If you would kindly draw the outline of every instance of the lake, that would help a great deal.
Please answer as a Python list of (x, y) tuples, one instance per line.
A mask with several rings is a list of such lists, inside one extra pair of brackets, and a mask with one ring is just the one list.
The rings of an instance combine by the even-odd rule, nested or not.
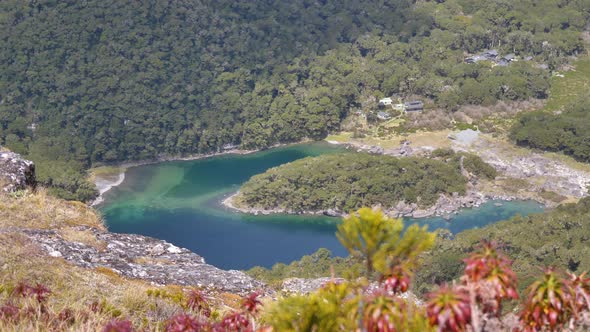
[[(189, 249), (204, 257), (208, 263), (226, 269), (247, 269), (257, 265), (269, 267), (278, 262), (289, 263), (322, 247), (330, 249), (335, 255), (343, 256), (348, 254), (335, 237), (336, 225), (341, 219), (321, 216), (300, 216), (282, 215), (254, 216), (234, 212), (220, 205), (221, 200), (239, 189), (240, 185), (254, 175), (276, 166), (308, 156), (347, 151), (342, 147), (321, 142), (287, 146), (245, 155), (225, 155), (190, 161), (173, 161), (131, 168), (127, 171), (124, 182), (107, 193), (103, 204), (99, 207), (110, 230), (114, 232), (139, 234), (158, 238)], [(446, 228), (454, 233), (471, 228), (479, 227), (520, 214), (525, 215), (544, 211), (540, 204), (530, 201), (491, 202), (474, 209), (464, 209), (449, 222), (441, 218), (406, 219), (406, 223), (418, 222), (429, 225), (429, 229)]]

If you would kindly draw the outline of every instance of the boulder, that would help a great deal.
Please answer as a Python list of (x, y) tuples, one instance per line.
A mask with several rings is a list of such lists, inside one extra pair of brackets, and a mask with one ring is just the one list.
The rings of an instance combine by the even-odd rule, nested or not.
[(0, 152), (0, 186), (2, 187), (2, 191), (7, 192), (12, 192), (29, 188), (33, 189), (36, 187), (35, 166), (33, 162), (25, 159), (20, 155), (16, 153), (6, 151), (4, 152)]

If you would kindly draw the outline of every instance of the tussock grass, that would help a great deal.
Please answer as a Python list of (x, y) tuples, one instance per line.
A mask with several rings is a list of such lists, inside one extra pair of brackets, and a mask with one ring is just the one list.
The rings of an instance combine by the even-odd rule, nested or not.
[(92, 247), (100, 251), (104, 251), (108, 245), (103, 241), (98, 240), (96, 236), (92, 231), (88, 230), (81, 230), (73, 228), (64, 228), (58, 231), (62, 238), (70, 242), (78, 242)]
[(69, 226), (88, 226), (104, 230), (105, 226), (97, 212), (89, 208), (85, 204), (78, 202), (69, 202), (58, 199), (48, 195), (45, 189), (41, 188), (35, 192), (24, 192), (19, 198), (12, 195), (8, 195), (0, 194), (0, 228), (15, 227), (38, 229), (58, 229)]

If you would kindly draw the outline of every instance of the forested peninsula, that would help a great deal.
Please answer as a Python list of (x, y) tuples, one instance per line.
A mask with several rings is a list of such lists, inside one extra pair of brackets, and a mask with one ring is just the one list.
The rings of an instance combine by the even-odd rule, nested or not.
[(468, 154), (457, 154), (445, 151), (435, 151), (434, 155), (440, 158), (433, 159), (412, 157), (400, 158), (384, 155), (374, 155), (366, 153), (344, 153), (305, 158), (267, 170), (265, 173), (254, 176), (242, 186), (237, 194), (226, 200), (226, 204), (246, 212), (257, 213), (281, 212), (296, 213), (322, 213), (334, 215), (342, 215), (364, 206), (380, 206), (390, 213), (396, 215), (418, 215), (424, 216), (442, 212), (436, 209), (430, 209), (438, 203), (442, 196), (459, 199), (467, 193), (469, 178), (472, 180), (478, 176), (492, 180), (496, 175), (495, 169), (482, 161), (479, 157)]
[[(374, 109), (379, 98), (395, 94), (425, 98), (430, 104), (452, 113), (465, 104), (489, 105), (499, 101), (513, 101), (547, 97), (550, 72), (585, 49), (580, 33), (587, 24), (588, 9), (585, 1), (420, 1), (229, 1), (120, 1), (108, 0), (28, 2), (8, 0), (0, 4), (0, 143), (36, 162), (39, 181), (53, 193), (69, 199), (89, 200), (96, 194), (84, 171), (99, 164), (222, 151), (225, 147), (239, 146), (245, 149), (265, 148), (277, 143), (322, 138), (357, 109)], [(514, 54), (524, 60), (498, 67), (488, 61), (465, 63), (465, 57), (493, 48), (501, 55)]]

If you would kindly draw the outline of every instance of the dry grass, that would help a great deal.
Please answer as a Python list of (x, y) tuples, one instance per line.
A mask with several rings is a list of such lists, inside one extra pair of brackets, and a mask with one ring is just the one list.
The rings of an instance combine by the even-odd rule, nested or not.
[[(133, 320), (134, 326), (153, 329), (160, 321), (150, 321), (148, 313), (161, 310), (169, 311), (172, 306), (175, 310), (179, 310), (175, 304), (160, 303), (158, 308), (154, 306), (154, 301), (148, 297), (147, 292), (151, 285), (142, 281), (123, 279), (114, 272), (110, 274), (79, 268), (71, 265), (61, 259), (46, 256), (32, 243), (25, 237), (17, 233), (5, 233), (0, 235), (0, 262), (3, 267), (0, 271), (0, 283), (6, 291), (0, 294), (0, 303), (6, 303), (12, 290), (19, 282), (24, 281), (32, 285), (40, 283), (49, 288), (52, 292), (47, 301), (47, 310), (51, 313), (58, 313), (67, 308), (78, 314), (88, 316), (88, 322), (80, 321), (67, 328), (71, 330), (94, 330), (112, 318), (123, 317)], [(0, 330), (47, 330), (48, 323), (33, 317), (29, 320), (23, 319), (17, 324), (0, 325)], [(102, 303), (103, 309), (99, 312), (94, 312), (90, 309), (91, 303)]]
[(99, 215), (93, 210), (88, 208), (85, 204), (78, 202), (67, 202), (47, 195), (44, 189), (39, 189), (36, 193), (26, 192), (20, 197), (13, 197), (13, 195), (0, 195), (0, 228), (13, 227), (17, 227), (37, 229), (58, 229), (70, 226), (85, 226), (94, 227), (100, 229), (106, 229)]
[(353, 138), (351, 133), (345, 132), (331, 135), (326, 138), (326, 141), (335, 141), (341, 143), (346, 143), (362, 145), (379, 146), (387, 149), (398, 148), (403, 141), (409, 141), (413, 147), (431, 147), (435, 149), (440, 148), (449, 148), (452, 143), (448, 138), (448, 136), (452, 131), (447, 129), (448, 130), (443, 130), (428, 132), (422, 131), (400, 135), (399, 134), (391, 135), (385, 138), (380, 138), (372, 136), (368, 136), (363, 138)]
[(73, 228), (68, 227), (59, 230), (58, 232), (62, 238), (70, 242), (76, 242), (84, 244), (92, 247), (100, 251), (102, 251), (106, 249), (107, 244), (103, 241), (98, 240), (95, 234), (90, 230), (81, 230)]

